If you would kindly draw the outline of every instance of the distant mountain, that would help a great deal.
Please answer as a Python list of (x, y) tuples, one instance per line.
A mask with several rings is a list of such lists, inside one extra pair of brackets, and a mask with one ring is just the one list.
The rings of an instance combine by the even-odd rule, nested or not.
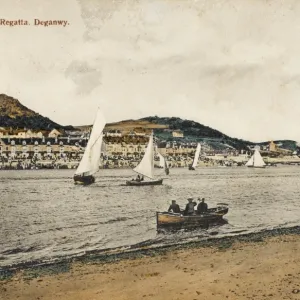
[(4, 94), (0, 94), (0, 127), (6, 127), (19, 128), (21, 129), (25, 128), (45, 130), (58, 129), (73, 129), (73, 126), (63, 126), (56, 123), (52, 121), (48, 118), (44, 117), (30, 109), (21, 104), (18, 100), (12, 97), (8, 96)]

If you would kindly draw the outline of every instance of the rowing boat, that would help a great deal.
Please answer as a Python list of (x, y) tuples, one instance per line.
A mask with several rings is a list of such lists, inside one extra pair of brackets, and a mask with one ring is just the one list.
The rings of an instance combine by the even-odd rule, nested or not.
[(217, 205), (218, 206), (210, 209), (206, 212), (201, 214), (197, 214), (191, 215), (184, 215), (180, 213), (164, 212), (157, 212), (156, 215), (157, 225), (157, 229), (162, 228), (177, 228), (202, 227), (207, 227), (211, 224), (217, 223), (222, 220), (224, 215), (228, 213), (229, 209), (227, 204), (222, 203)]

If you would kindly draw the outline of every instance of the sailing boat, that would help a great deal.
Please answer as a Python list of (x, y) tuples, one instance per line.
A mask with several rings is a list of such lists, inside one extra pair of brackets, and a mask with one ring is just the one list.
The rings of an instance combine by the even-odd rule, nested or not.
[(75, 173), (73, 177), (75, 184), (89, 185), (95, 182), (95, 177), (93, 176), (99, 169), (102, 142), (103, 138), (103, 130), (105, 126), (105, 120), (99, 108), (98, 109), (95, 121), (86, 147), (83, 156)]
[(197, 146), (194, 158), (192, 165), (189, 166), (189, 170), (195, 170), (196, 166), (197, 166), (200, 153), (201, 149), (201, 146), (199, 142), (197, 145)]
[(169, 170), (166, 159), (165, 158), (161, 153), (159, 153), (158, 149), (156, 146), (156, 151), (158, 155), (159, 159), (159, 167), (164, 169), (167, 176), (168, 174), (169, 176)]
[[(149, 139), (149, 141), (144, 155), (143, 158), (139, 164), (132, 170), (139, 174), (137, 178), (138, 179), (133, 179), (130, 181), (126, 181), (126, 185), (134, 186), (155, 185), (161, 185), (163, 181), (163, 179), (159, 179), (155, 180), (154, 175), (154, 152), (153, 137), (153, 133), (152, 133)], [(144, 176), (151, 179), (152, 180), (146, 181), (144, 181), (143, 176), (144, 178)], [(142, 177), (139, 176), (142, 175)]]
[(263, 159), (260, 154), (259, 150), (257, 149), (255, 149), (254, 153), (246, 164), (247, 167), (260, 168), (265, 168), (266, 166), (266, 165)]

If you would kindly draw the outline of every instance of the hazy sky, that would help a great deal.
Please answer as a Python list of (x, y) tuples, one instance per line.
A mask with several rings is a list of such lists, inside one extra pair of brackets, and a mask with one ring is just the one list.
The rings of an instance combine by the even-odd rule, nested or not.
[(30, 26), (0, 27), (0, 92), (18, 98), (23, 104), (61, 124), (83, 125), (93, 123), (97, 106), (102, 106), (108, 122), (154, 115), (188, 118), (217, 129), (229, 135), (254, 141), (277, 139), (300, 139), (300, 41), (300, 0), (293, 0), (180, 0), (109, 1), (105, 0), (0, 0), (1, 17), (9, 20), (26, 19), (33, 23), (34, 18), (45, 20), (67, 20), (71, 24), (66, 27), (40, 27)]

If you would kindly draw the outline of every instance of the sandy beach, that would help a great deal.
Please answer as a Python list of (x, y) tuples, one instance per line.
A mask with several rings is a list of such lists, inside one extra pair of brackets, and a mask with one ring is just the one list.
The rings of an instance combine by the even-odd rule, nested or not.
[(231, 247), (205, 247), (171, 251), (152, 257), (146, 257), (131, 259), (124, 259), (113, 263), (95, 262), (84, 263), (76, 262), (71, 264), (70, 270), (49, 275), (45, 274), (34, 275), (34, 268), (28, 272), (20, 271), (11, 278), (0, 281), (0, 291), (1, 299), (12, 300), (35, 300), (63, 299), (68, 300), (88, 300), (113, 299), (117, 300), (164, 299), (269, 299), (300, 299), (300, 272), (299, 268), (300, 262), (300, 235), (280, 235), (280, 236), (270, 237), (260, 242), (235, 242)]

